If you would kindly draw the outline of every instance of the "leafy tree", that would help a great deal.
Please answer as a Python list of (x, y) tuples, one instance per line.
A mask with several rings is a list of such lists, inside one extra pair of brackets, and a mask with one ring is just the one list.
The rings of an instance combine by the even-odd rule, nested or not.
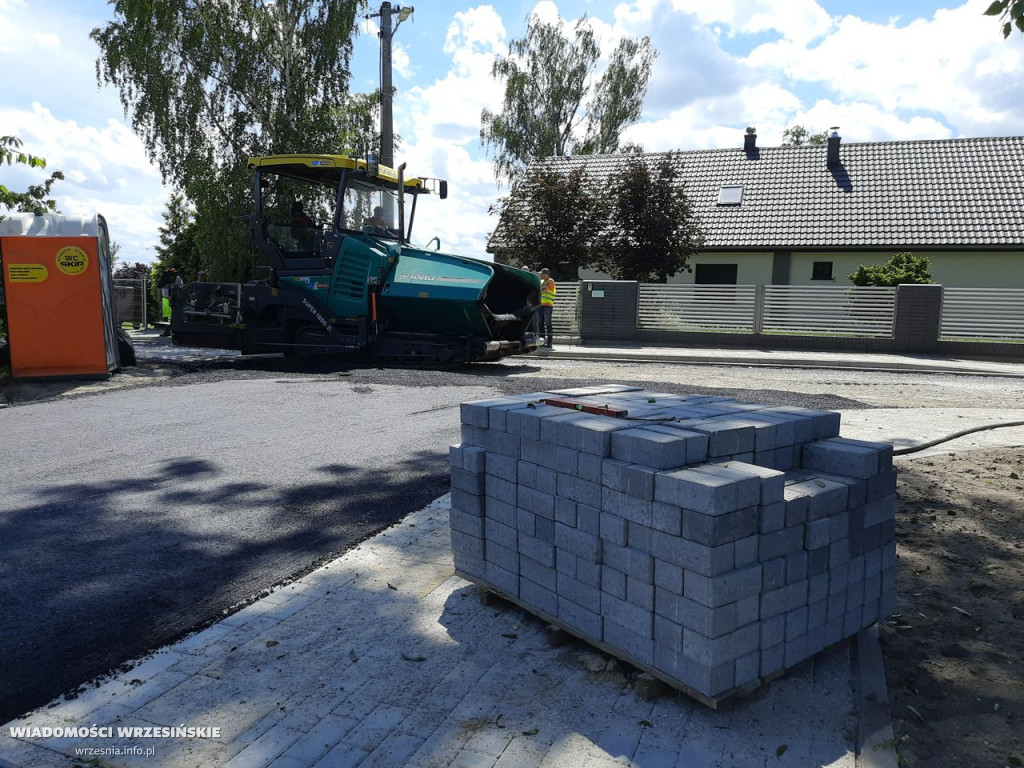
[(194, 212), (180, 193), (174, 193), (168, 201), (166, 210), (162, 214), (164, 222), (159, 229), (160, 243), (155, 249), (159, 260), (152, 268), (155, 278), (152, 283), (168, 268), (174, 267), (186, 282), (190, 281), (200, 269), (205, 269), (202, 254), (197, 242), (198, 226)]
[(139, 262), (132, 264), (125, 263), (118, 266), (113, 272), (112, 276), (116, 279), (132, 279), (136, 280), (149, 278), (151, 270), (151, 265)]
[[(64, 174), (57, 169), (41, 184), (30, 185), (25, 192), (16, 192), (0, 184), (0, 206), (9, 211), (40, 214), (57, 212), (56, 202), (50, 198), (52, 185), (58, 180), (64, 180)], [(0, 165), (23, 164), (32, 168), (43, 169), (47, 166), (45, 159), (21, 151), (22, 142), (17, 136), (0, 136)]]
[(623, 38), (612, 53), (606, 69), (599, 76), (595, 75), (600, 53), (593, 29), (585, 17), (575, 24), (571, 41), (564, 33), (564, 21), (549, 25), (535, 15), (530, 18), (525, 38), (511, 41), (509, 55), (493, 62), (492, 76), (505, 81), (504, 99), (500, 113), (482, 110), (480, 142), (493, 151), (495, 172), (499, 180), (512, 181), (534, 158), (616, 152), (621, 131), (639, 119), (655, 54), (647, 37), (637, 39)]
[(627, 156), (624, 167), (609, 182), (608, 221), (596, 242), (597, 266), (615, 279), (662, 283), (678, 272), (688, 268), (689, 259), (703, 247), (704, 237), (682, 184), (678, 158), (672, 152), (648, 161), (636, 154)]
[(800, 125), (794, 125), (784, 130), (782, 137), (782, 146), (823, 145), (827, 143), (828, 137), (827, 130), (812, 134), (804, 127)]
[(929, 284), (934, 282), (930, 273), (931, 263), (927, 257), (920, 257), (908, 252), (895, 253), (885, 264), (868, 266), (860, 265), (854, 273), (847, 277), (854, 286), (897, 286), (901, 284)]
[(1009, 37), (1014, 26), (1024, 34), (1024, 0), (995, 0), (983, 14), (993, 16), (999, 16), (1002, 23), (1002, 31), (1004, 39)]
[(249, 156), (288, 152), (336, 152), (340, 134), (347, 132), (346, 116), (352, 110), (369, 109), (370, 101), (359, 103), (348, 100), (349, 64), (360, 3), (353, 0), (279, 0), (267, 3), (248, 0), (223, 0), (213, 3), (196, 0), (114, 0), (114, 20), (90, 33), (102, 51), (96, 69), (99, 83), (115, 85), (134, 129), (157, 164), (166, 183), (182, 191), (195, 208), (195, 238), (222, 279), (246, 279), (250, 262), (247, 227), (230, 215), (242, 213), (250, 181), (245, 162)]
[(500, 223), (491, 241), (497, 256), (512, 264), (527, 265), (536, 270), (547, 266), (556, 280), (576, 280), (580, 268), (589, 266), (593, 260), (591, 244), (603, 218), (601, 200), (593, 193), (582, 167), (564, 174), (556, 168), (548, 167), (531, 171), (513, 190), (510, 196), (499, 200), (491, 209), (491, 213), (500, 213)]

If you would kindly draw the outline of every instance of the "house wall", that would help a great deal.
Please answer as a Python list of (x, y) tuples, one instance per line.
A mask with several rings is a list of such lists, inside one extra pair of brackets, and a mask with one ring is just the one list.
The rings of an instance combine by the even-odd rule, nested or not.
[[(950, 287), (1003, 288), (1024, 288), (1024, 251), (1002, 252), (968, 252), (964, 251), (932, 252), (913, 250), (916, 255), (929, 257), (932, 265), (931, 272), (935, 283)], [(891, 250), (835, 252), (793, 251), (789, 258), (789, 285), (843, 286), (849, 285), (848, 277), (861, 265), (874, 265), (884, 263), (900, 249), (895, 248)], [(698, 264), (738, 264), (737, 284), (743, 285), (772, 284), (775, 255), (771, 252), (715, 252), (698, 254), (690, 262), (691, 269)], [(832, 262), (832, 280), (813, 279), (813, 262)], [(667, 280), (671, 284), (694, 284), (695, 272), (681, 272)], [(591, 270), (581, 270), (581, 279), (600, 280), (611, 279), (606, 274)]]

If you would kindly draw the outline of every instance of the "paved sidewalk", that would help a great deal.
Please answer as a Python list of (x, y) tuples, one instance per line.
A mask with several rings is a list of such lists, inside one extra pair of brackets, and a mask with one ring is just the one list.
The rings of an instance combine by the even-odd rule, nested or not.
[[(75, 748), (122, 749), (91, 764), (108, 766), (249, 766), (341, 768), (346, 766), (471, 767), (585, 766), (590, 767), (828, 766), (853, 768), (856, 728), (849, 646), (844, 642), (762, 689), (730, 711), (712, 711), (675, 693), (647, 703), (637, 698), (626, 666), (575, 641), (559, 648), (550, 647), (543, 623), (506, 603), (483, 607), (476, 589), (452, 574), (446, 496), (328, 565), (173, 646), (160, 651), (124, 673), (4, 726), (0, 735), (0, 761), (27, 768), (71, 765)], [(119, 738), (116, 728), (220, 727), (217, 737)], [(93, 727), (114, 727), (112, 737), (44, 736), (42, 729)], [(11, 727), (39, 728), (38, 736), (11, 739)]]

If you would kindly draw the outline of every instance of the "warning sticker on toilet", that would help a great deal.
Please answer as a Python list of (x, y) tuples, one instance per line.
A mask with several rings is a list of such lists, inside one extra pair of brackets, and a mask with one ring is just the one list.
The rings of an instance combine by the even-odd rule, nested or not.
[(43, 264), (9, 264), (7, 269), (9, 282), (14, 283), (39, 283), (45, 281), (48, 276), (48, 270)]
[(88, 254), (82, 249), (76, 246), (66, 246), (58, 251), (56, 257), (56, 264), (59, 270), (67, 275), (73, 276), (81, 274), (88, 268), (89, 260)]

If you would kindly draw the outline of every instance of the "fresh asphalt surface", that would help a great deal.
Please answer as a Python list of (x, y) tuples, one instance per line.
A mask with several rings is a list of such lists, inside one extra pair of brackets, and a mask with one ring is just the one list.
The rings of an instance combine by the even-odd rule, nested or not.
[[(472, 399), (597, 383), (592, 377), (579, 381), (515, 376), (531, 369), (529, 361), (466, 368), (456, 373), (305, 365), (280, 358), (215, 358), (187, 364), (188, 371), (160, 385), (109, 390), (93, 395), (19, 405), (0, 410), (0, 488), (0, 602), (4, 607), (0, 646), (5, 668), (0, 694), (0, 723), (11, 719), (125, 663), (220, 618), (233, 607), (339, 553), (447, 492), (447, 446), (459, 440), (459, 403)], [(750, 401), (847, 410), (861, 405), (845, 398), (763, 390), (714, 390)], [(648, 385), (654, 391), (711, 391), (690, 383)]]

